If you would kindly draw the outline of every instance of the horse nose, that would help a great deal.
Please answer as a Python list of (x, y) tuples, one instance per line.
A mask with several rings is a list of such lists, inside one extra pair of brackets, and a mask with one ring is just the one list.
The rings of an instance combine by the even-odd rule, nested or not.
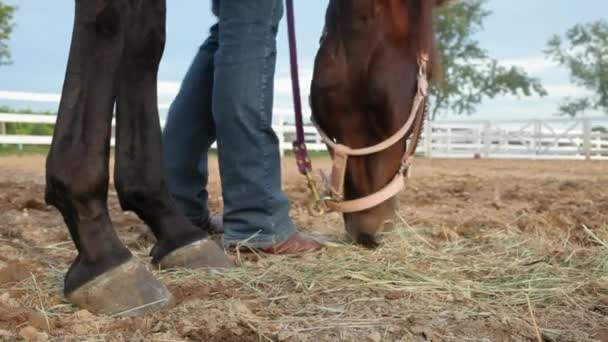
[(384, 231), (392, 229), (394, 226), (394, 210), (390, 208), (377, 207), (363, 212), (344, 214), (345, 229), (348, 236), (358, 243), (369, 248), (373, 248), (378, 246), (378, 234)]

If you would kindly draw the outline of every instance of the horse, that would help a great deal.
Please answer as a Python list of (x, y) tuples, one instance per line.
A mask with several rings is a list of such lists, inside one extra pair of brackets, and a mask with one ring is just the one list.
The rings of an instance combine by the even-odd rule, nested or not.
[(152, 262), (162, 268), (231, 267), (231, 262), (221, 247), (202, 230), (191, 223), (177, 207), (168, 191), (161, 154), (161, 132), (157, 101), (157, 74), (165, 43), (166, 0), (75, 0), (75, 18), (67, 67), (52, 144), (46, 162), (46, 202), (59, 210), (67, 226), (78, 253), (66, 274), (64, 282), (64, 294), (73, 303), (94, 313), (113, 315), (137, 315), (166, 306), (171, 302), (170, 292), (139, 262), (119, 239), (113, 228), (108, 211), (109, 163), (113, 113), (116, 108), (116, 140), (114, 181), (122, 210), (135, 212), (149, 227), (157, 240), (151, 251)]
[[(315, 61), (310, 96), (312, 118), (327, 145), (334, 162), (331, 177), (326, 181), (330, 200), (324, 200), (330, 208), (342, 213), (347, 235), (360, 244), (372, 248), (377, 246), (376, 234), (392, 225), (397, 205), (396, 195), (403, 186), (403, 173), (409, 171), (423, 122), (425, 97), (427, 90), (427, 80), (440, 74), (438, 56), (433, 32), (433, 9), (444, 4), (446, 0), (331, 0), (326, 11), (325, 28)], [(405, 139), (412, 136), (408, 147)]]
[[(76, 0), (73, 33), (54, 135), (46, 163), (46, 202), (56, 207), (62, 215), (78, 254), (65, 275), (64, 294), (73, 304), (97, 314), (120, 315), (139, 315), (165, 307), (171, 303), (171, 293), (132, 254), (119, 239), (112, 225), (108, 209), (109, 165), (113, 115), (116, 110), (116, 140), (114, 182), (122, 210), (134, 212), (149, 227), (157, 241), (151, 251), (152, 263), (161, 268), (231, 267), (232, 263), (221, 248), (203, 231), (191, 223), (177, 208), (168, 190), (161, 155), (161, 134), (157, 103), (157, 74), (165, 43), (166, 0)], [(383, 138), (405, 119), (402, 110), (410, 105), (416, 78), (415, 52), (432, 48), (430, 0), (331, 0), (328, 7), (326, 33), (317, 58), (311, 98), (316, 121), (331, 137), (350, 146), (363, 146)], [(376, 155), (350, 159), (346, 168), (345, 198), (367, 194), (379, 188), (398, 167), (396, 159), (403, 151), (403, 145), (395, 145)], [(348, 230), (362, 243), (385, 218), (390, 205), (384, 203), (368, 211), (345, 216)]]

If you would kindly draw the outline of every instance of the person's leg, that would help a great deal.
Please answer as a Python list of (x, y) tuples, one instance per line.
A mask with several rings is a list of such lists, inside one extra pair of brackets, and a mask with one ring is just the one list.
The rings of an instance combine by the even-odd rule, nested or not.
[(214, 65), (214, 57), (218, 47), (218, 29), (217, 24), (211, 28), (209, 37), (200, 48), (191, 65), (183, 81), (179, 92), (169, 110), (166, 124), (163, 133), (163, 156), (165, 160), (170, 191), (180, 207), (191, 221), (199, 225), (206, 222), (209, 218), (209, 212), (207, 204), (208, 194), (206, 189), (208, 176), (207, 159), (208, 150), (215, 140), (215, 127), (211, 111)]
[(278, 140), (272, 128), (273, 86), (276, 58), (276, 36), (279, 22), (283, 12), (282, 0), (221, 0), (219, 5), (219, 48), (215, 57), (215, 74), (213, 90), (213, 113), (216, 125), (224, 205), (224, 243), (231, 246), (244, 241), (251, 247), (267, 247), (285, 241), (295, 233), (295, 227), (289, 216), (289, 203), (281, 189), (280, 158)]

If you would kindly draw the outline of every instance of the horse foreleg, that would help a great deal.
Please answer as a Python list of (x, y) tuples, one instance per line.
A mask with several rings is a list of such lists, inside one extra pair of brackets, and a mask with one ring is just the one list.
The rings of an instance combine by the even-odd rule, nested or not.
[(177, 207), (172, 199), (165, 181), (161, 150), (161, 133), (157, 103), (157, 74), (165, 43), (165, 0), (145, 0), (146, 6), (135, 4), (140, 10), (131, 12), (130, 24), (126, 29), (126, 44), (119, 73), (117, 107), (117, 139), (115, 177), (115, 183), (123, 210), (133, 210), (150, 228), (158, 240), (151, 253), (154, 262), (163, 267), (206, 267), (210, 266), (223, 267), (230, 266), (230, 262), (220, 247), (199, 228), (193, 225)]
[(116, 75), (124, 48), (124, 29), (127, 25), (125, 14), (127, 1), (82, 0), (76, 1), (75, 20), (69, 58), (53, 140), (47, 160), (46, 177), (46, 201), (59, 209), (69, 229), (72, 238), (79, 253), (66, 275), (64, 290), (67, 297), (77, 305), (96, 313), (108, 314), (127, 313), (132, 314), (142, 312), (133, 308), (151, 309), (167, 302), (169, 295), (166, 289), (142, 266), (135, 262), (130, 252), (121, 242), (112, 227), (107, 206), (111, 123), (116, 90)]

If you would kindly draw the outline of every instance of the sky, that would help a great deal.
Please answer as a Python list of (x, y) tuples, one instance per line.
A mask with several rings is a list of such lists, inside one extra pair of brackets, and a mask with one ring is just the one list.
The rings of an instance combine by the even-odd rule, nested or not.
[[(482, 47), (488, 50), (490, 55), (506, 66), (515, 65), (523, 68), (531, 75), (540, 78), (549, 93), (546, 97), (519, 98), (508, 96), (486, 101), (468, 118), (457, 117), (449, 112), (443, 113), (440, 119), (493, 119), (523, 119), (555, 117), (560, 100), (567, 96), (586, 95), (586, 90), (573, 85), (566, 70), (547, 60), (542, 52), (548, 39), (554, 34), (564, 33), (571, 26), (608, 17), (608, 0), (488, 0), (486, 7), (493, 14), (484, 22), (484, 29), (476, 35)], [(55, 111), (58, 105), (69, 49), (74, 11), (74, 0), (4, 0), (4, 2), (18, 7), (15, 17), (17, 26), (9, 43), (14, 64), (0, 67), (0, 104), (18, 108)], [(162, 117), (178, 90), (180, 82), (188, 67), (195, 52), (206, 36), (209, 26), (215, 22), (210, 12), (210, 0), (167, 0), (167, 43), (159, 73), (159, 105)], [(312, 72), (313, 64), (322, 27), (327, 0), (297, 0), (296, 5), (296, 15), (300, 69), (303, 95), (306, 100)], [(291, 115), (291, 93), (286, 26), (286, 20), (282, 20), (278, 41), (278, 53), (275, 85), (275, 115)]]

